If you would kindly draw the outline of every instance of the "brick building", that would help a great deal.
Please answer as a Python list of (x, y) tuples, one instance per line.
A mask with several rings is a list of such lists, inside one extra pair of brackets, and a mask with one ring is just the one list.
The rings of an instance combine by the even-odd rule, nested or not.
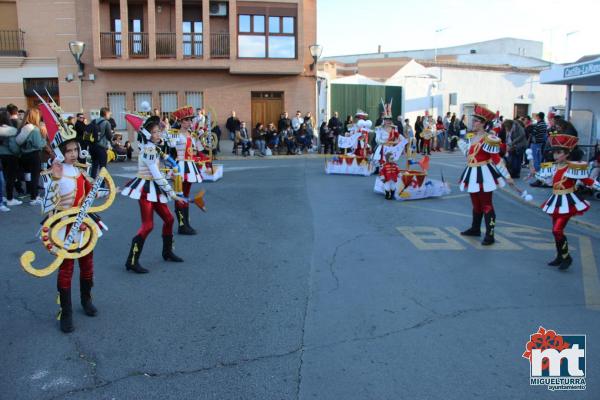
[[(282, 111), (316, 111), (315, 78), (309, 46), (316, 42), (316, 0), (265, 0), (261, 1), (227, 0), (80, 0), (76, 1), (24, 0), (0, 0), (0, 104), (12, 102), (23, 108), (35, 103), (34, 90), (43, 91), (46, 87), (66, 112), (94, 112), (106, 104), (113, 110), (119, 128), (124, 128), (123, 110), (137, 110), (144, 100), (165, 114), (185, 104), (212, 109), (222, 125), (232, 109), (236, 110), (240, 118), (252, 123), (276, 120)], [(69, 49), (69, 41), (82, 41), (86, 46), (82, 56), (84, 71), (82, 79), (78, 79), (78, 67)]]

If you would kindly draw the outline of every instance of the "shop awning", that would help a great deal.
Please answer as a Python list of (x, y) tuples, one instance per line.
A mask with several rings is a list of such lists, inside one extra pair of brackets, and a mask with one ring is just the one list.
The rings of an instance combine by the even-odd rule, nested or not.
[(541, 72), (540, 77), (540, 82), (543, 84), (576, 85), (589, 86), (600, 86), (600, 57), (593, 58), (594, 59), (572, 64), (560, 65), (555, 65), (548, 69)]

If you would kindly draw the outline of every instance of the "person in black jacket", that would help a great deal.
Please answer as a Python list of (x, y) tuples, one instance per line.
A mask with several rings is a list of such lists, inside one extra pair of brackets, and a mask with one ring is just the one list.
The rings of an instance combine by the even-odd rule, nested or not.
[(340, 120), (339, 121), (339, 116), (338, 112), (334, 112), (333, 116), (329, 119), (327, 126), (333, 135), (334, 150), (337, 150), (337, 138), (342, 132), (342, 124)]
[(99, 170), (107, 165), (107, 152), (109, 144), (112, 140), (112, 135), (113, 129), (110, 122), (111, 116), (111, 110), (107, 107), (102, 107), (100, 110), (100, 117), (91, 122), (98, 126), (98, 138), (97, 142), (92, 143), (89, 147), (90, 154), (92, 158), (91, 177), (95, 179)]
[(234, 141), (235, 137), (235, 132), (240, 130), (240, 125), (241, 127), (240, 121), (237, 117), (235, 111), (231, 111), (231, 116), (227, 119), (226, 124), (226, 128), (228, 131), (230, 140)]
[(287, 129), (288, 126), (291, 126), (291, 121), (288, 116), (288, 112), (283, 112), (285, 113), (281, 114), (280, 119), (278, 122), (277, 128), (280, 133)]

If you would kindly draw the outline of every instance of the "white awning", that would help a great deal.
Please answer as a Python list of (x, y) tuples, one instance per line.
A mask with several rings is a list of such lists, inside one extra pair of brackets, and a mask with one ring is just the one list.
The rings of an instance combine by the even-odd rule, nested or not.
[(574, 85), (591, 86), (600, 86), (600, 57), (589, 61), (578, 63), (563, 65), (554, 65), (549, 69), (545, 70), (540, 73), (540, 82), (543, 84), (553, 84), (566, 85), (570, 84)]

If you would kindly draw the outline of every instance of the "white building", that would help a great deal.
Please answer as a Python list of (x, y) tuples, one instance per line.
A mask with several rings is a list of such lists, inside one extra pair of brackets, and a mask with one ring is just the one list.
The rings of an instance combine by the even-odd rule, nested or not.
[(459, 117), (464, 114), (470, 117), (475, 103), (482, 104), (508, 118), (526, 115), (539, 111), (547, 112), (550, 107), (564, 104), (565, 93), (562, 89), (540, 84), (539, 71), (535, 69), (498, 67), (494, 68), (473, 64), (461, 64), (427, 67), (412, 60), (385, 81), (386, 85), (403, 87), (402, 109), (404, 116), (412, 121), (419, 115), (423, 115), (425, 111), (434, 116), (443, 115), (448, 111), (456, 113)]
[[(426, 111), (433, 116), (443, 115), (449, 111), (461, 115), (470, 115), (475, 103), (484, 104), (509, 119), (539, 111), (547, 112), (550, 107), (560, 107), (565, 105), (565, 91), (559, 87), (540, 85), (539, 73), (552, 64), (542, 59), (543, 47), (542, 42), (509, 38), (494, 40), (447, 48), (327, 57), (320, 62), (321, 76), (326, 78), (329, 84), (334, 86), (339, 78), (358, 74), (383, 83), (387, 86), (402, 86), (402, 98), (393, 100), (402, 104), (402, 114), (414, 122), (417, 115), (424, 115)], [(329, 107), (318, 107), (325, 110)]]

